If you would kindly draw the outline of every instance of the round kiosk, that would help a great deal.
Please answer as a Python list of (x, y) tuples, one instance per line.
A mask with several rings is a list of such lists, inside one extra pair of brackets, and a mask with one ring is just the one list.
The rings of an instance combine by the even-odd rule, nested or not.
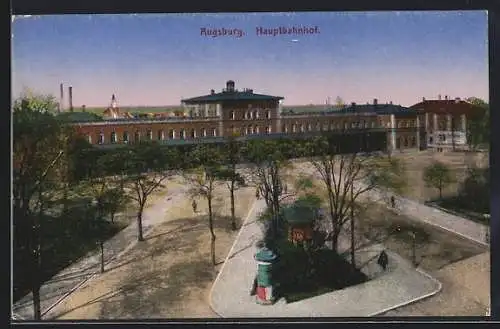
[(273, 293), (272, 270), (272, 265), (277, 261), (277, 255), (271, 250), (265, 247), (257, 252), (254, 257), (257, 262), (258, 268), (257, 277), (256, 300), (258, 304), (268, 305), (274, 303), (275, 297)]

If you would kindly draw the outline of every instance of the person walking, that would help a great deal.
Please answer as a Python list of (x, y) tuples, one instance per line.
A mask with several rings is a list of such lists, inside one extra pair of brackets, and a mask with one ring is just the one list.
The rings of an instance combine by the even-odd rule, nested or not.
[(388, 263), (388, 257), (384, 249), (380, 254), (377, 262), (382, 268), (385, 271), (387, 267)]
[(396, 206), (396, 201), (394, 196), (392, 195), (390, 199), (392, 209), (393, 207), (393, 210)]
[(193, 199), (192, 204), (193, 212), (196, 213), (197, 213), (197, 205), (196, 200)]

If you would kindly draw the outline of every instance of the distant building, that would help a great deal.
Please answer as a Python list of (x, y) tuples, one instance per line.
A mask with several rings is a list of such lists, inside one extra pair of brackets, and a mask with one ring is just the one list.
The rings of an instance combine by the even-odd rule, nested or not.
[[(244, 138), (267, 138), (283, 136), (308, 136), (325, 132), (339, 134), (339, 146), (355, 142), (361, 150), (402, 151), (408, 149), (417, 149), (436, 148), (435, 134), (453, 137), (457, 145), (466, 144), (466, 122), (468, 117), (476, 115), (479, 109), (466, 102), (457, 100), (442, 100), (423, 101), (410, 107), (395, 105), (391, 102), (382, 104), (375, 98), (372, 103), (359, 105), (353, 102), (349, 105), (324, 107), (290, 108), (284, 111), (281, 104), (284, 97), (254, 93), (252, 89), (236, 90), (234, 81), (228, 80), (225, 88), (218, 92), (212, 89), (209, 94), (181, 100), (183, 109), (168, 113), (158, 113), (142, 118), (131, 118), (130, 114), (120, 112), (114, 94), (110, 106), (105, 112), (105, 120), (101, 121), (74, 123), (78, 130), (93, 144), (117, 144), (132, 143), (143, 140), (155, 140), (164, 143), (195, 142), (210, 138), (226, 137), (236, 134)], [(453, 130), (455, 134), (448, 135)]]

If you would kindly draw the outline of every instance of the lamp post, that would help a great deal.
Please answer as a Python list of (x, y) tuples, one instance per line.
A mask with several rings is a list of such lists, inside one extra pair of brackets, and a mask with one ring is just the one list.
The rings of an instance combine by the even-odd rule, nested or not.
[(416, 235), (414, 231), (412, 231), (411, 230), (410, 235), (412, 239), (412, 261), (414, 266), (418, 265), (417, 264), (416, 259)]

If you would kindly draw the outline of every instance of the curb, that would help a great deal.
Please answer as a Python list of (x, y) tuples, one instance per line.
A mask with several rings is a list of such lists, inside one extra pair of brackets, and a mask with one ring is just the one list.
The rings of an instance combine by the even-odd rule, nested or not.
[[(373, 317), (387, 312), (414, 303), (433, 296), (439, 293), (442, 289), (442, 283), (438, 280), (419, 268), (415, 268), (416, 271), (422, 274), (427, 277), (432, 281), (437, 284), (437, 288), (433, 291), (424, 295), (414, 298), (408, 301), (397, 304), (368, 315), (369, 317)], [(394, 254), (396, 255), (400, 258), (401, 258), (398, 254)]]
[(209, 293), (209, 306), (212, 311), (221, 318), (225, 318), (221, 314), (217, 312), (212, 304), (212, 295), (215, 287), (220, 277), (220, 276), (224, 269), (230, 257), (231, 257), (243, 230), (245, 226), (249, 220), (259, 200), (255, 200), (252, 206), (248, 212), (246, 217), (244, 221), (242, 222), (241, 227), (237, 235), (236, 236), (232, 246), (231, 247), (215, 279), (212, 284), (212, 286)]

